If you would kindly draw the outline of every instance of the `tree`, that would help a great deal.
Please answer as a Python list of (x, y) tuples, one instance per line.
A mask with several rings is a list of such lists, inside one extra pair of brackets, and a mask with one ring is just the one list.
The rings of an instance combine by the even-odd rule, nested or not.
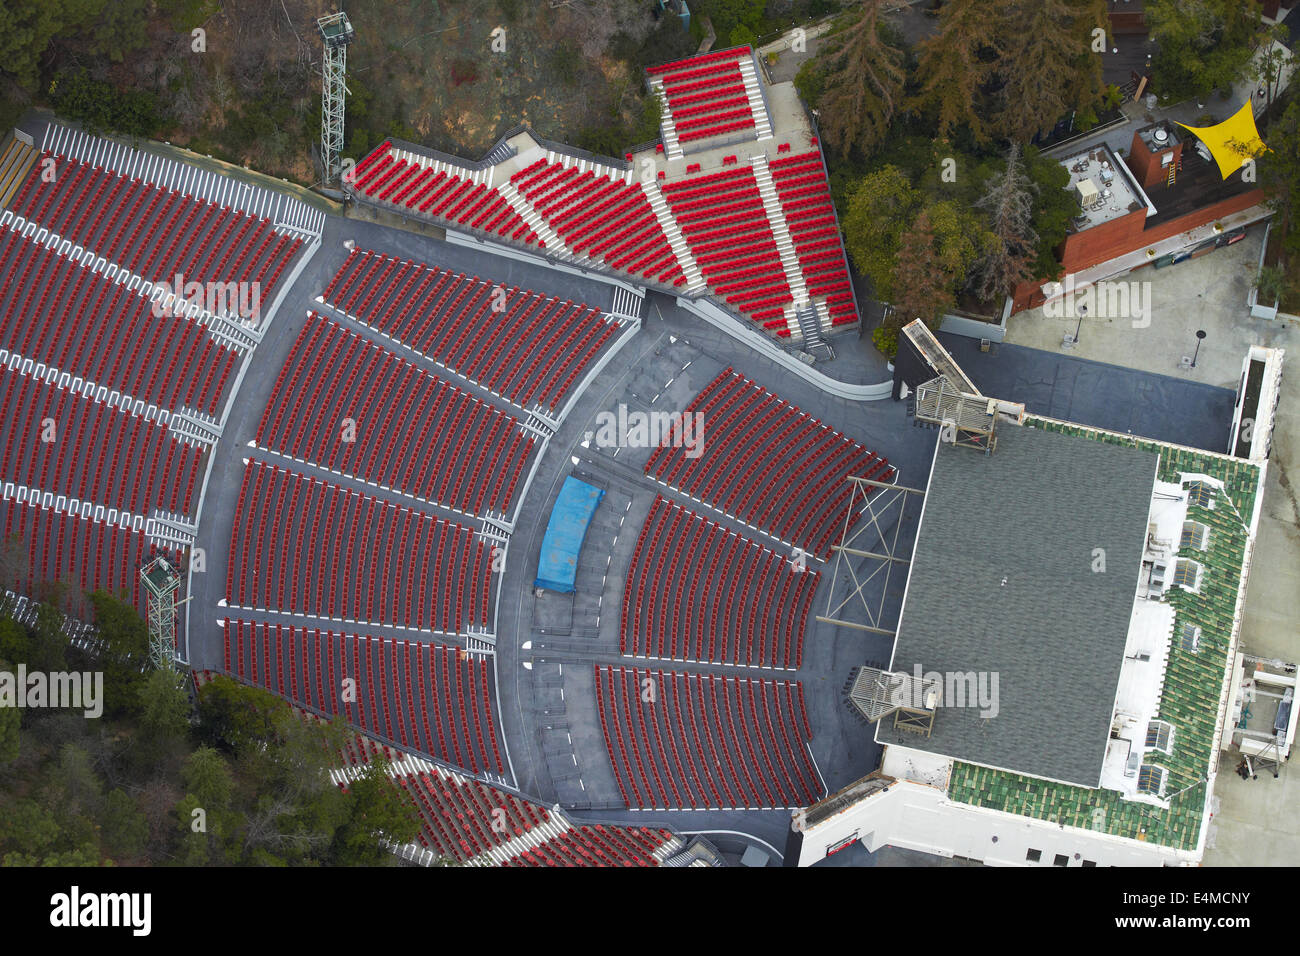
[(1062, 269), (1055, 252), (1064, 240), (1071, 220), (1080, 213), (1078, 193), (1068, 189), (1069, 173), (1060, 163), (1041, 154), (1037, 148), (1029, 146), (1024, 148), (1024, 163), (1033, 193), (1033, 228), (1038, 238), (1033, 265), (1033, 279), (1051, 280), (1059, 277)]
[(1269, 148), (1258, 158), (1258, 174), (1259, 182), (1276, 214), (1275, 228), (1279, 229), (1284, 248), (1290, 253), (1300, 253), (1300, 230), (1294, 230), (1297, 204), (1300, 200), (1300, 99), (1291, 92), (1289, 104), (1268, 126), (1263, 137)]
[(850, 193), (847, 207), (842, 219), (847, 249), (857, 268), (871, 279), (875, 297), (881, 301), (891, 301), (894, 295), (893, 272), (902, 234), (913, 221), (922, 197), (905, 173), (896, 166), (887, 165), (865, 177)]
[(141, 668), (148, 657), (148, 633), (147, 626), (135, 607), (120, 600), (108, 592), (100, 590), (90, 594), (99, 645), (98, 654), (93, 663), (104, 675), (105, 713), (112, 718), (138, 713), (141, 701), (140, 688), (145, 678)]
[(946, 139), (964, 123), (978, 142), (988, 142), (991, 137), (980, 108), (983, 88), (990, 82), (995, 68), (994, 55), (997, 45), (998, 18), (991, 16), (986, 0), (951, 0), (941, 9), (938, 32), (921, 42), (918, 69), (921, 85), (911, 104), (912, 108), (936, 114), (936, 137)]
[(105, 850), (119, 861), (137, 860), (144, 852), (148, 841), (149, 830), (147, 821), (132, 797), (119, 788), (111, 791), (105, 796), (100, 829)]
[(1020, 283), (1033, 277), (1032, 267), (1038, 238), (1032, 227), (1033, 195), (1037, 188), (1028, 178), (1020, 159), (1020, 148), (1014, 144), (1009, 148), (1004, 171), (990, 180), (987, 190), (975, 206), (989, 214), (993, 239), (990, 250), (976, 265), (973, 277), (974, 292), (984, 301), (1011, 294)]
[(939, 319), (953, 302), (950, 277), (944, 276), (935, 264), (937, 239), (928, 210), (923, 210), (907, 232), (898, 257), (894, 275), (894, 285), (898, 291), (892, 301), (898, 321), (903, 325), (919, 317), (931, 328), (936, 328)]
[(180, 773), (187, 793), (176, 806), (179, 828), (182, 835), (182, 855), (186, 865), (203, 865), (230, 862), (229, 854), (238, 828), (238, 815), (232, 811), (234, 780), (230, 766), (218, 751), (209, 747), (200, 747), (189, 755)]
[(1151, 38), (1158, 48), (1153, 61), (1154, 85), (1161, 96), (1176, 101), (1192, 96), (1202, 98), (1217, 88), (1227, 89), (1246, 73), (1260, 30), (1262, 10), (1257, 0), (1146, 0), (1145, 15)]
[(903, 237), (893, 278), (894, 297), (891, 302), (904, 322), (919, 316), (933, 328), (943, 313), (954, 306), (957, 291), (964, 284), (971, 269), (991, 248), (992, 237), (975, 213), (953, 201), (946, 200), (930, 204), (920, 212), (909, 230)]
[(159, 669), (152, 671), (138, 687), (140, 720), (141, 727), (150, 745), (154, 748), (165, 748), (169, 745), (175, 745), (183, 740), (189, 728), (189, 701), (184, 691), (181, 677), (170, 670)]
[(1068, 113), (1098, 102), (1102, 89), (1101, 54), (1092, 48), (1093, 29), (1100, 29), (1104, 44), (1107, 22), (1105, 0), (1015, 0), (1000, 7), (1002, 23), (998, 45), (998, 69), (1002, 78), (992, 125), (998, 137), (1026, 143), (1040, 132), (1048, 131)]
[(879, 18), (882, 0), (859, 0), (859, 4), (829, 40), (829, 50), (826, 54), (821, 96), (817, 102), (820, 128), (827, 142), (843, 155), (857, 148), (865, 154), (883, 139), (902, 102), (906, 77), (903, 51), (883, 37)]
[(388, 762), (382, 758), (368, 763), (349, 785), (349, 817), (336, 832), (332, 850), (333, 862), (340, 865), (375, 865), (396, 859), (380, 844), (380, 838), (401, 846), (414, 840), (420, 829), (411, 799), (388, 775)]

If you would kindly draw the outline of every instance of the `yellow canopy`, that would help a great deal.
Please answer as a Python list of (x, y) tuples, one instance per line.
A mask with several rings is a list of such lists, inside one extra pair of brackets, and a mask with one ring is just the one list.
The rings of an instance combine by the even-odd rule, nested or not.
[(1214, 126), (1201, 128), (1178, 124), (1193, 133), (1206, 144), (1217, 162), (1224, 180), (1245, 165), (1248, 159), (1266, 150), (1255, 125), (1251, 100), (1248, 100), (1232, 117)]

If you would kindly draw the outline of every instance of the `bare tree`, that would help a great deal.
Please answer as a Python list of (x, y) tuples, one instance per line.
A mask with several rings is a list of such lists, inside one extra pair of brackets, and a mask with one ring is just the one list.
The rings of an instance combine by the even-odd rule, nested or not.
[(976, 266), (972, 276), (972, 288), (983, 301), (1010, 294), (1018, 284), (1031, 278), (1037, 234), (1033, 228), (1033, 194), (1038, 188), (1029, 178), (1020, 159), (1020, 147), (1013, 143), (1008, 151), (1005, 169), (1002, 174), (991, 178), (986, 192), (975, 204), (976, 208), (986, 211), (990, 217), (993, 242), (989, 250)]

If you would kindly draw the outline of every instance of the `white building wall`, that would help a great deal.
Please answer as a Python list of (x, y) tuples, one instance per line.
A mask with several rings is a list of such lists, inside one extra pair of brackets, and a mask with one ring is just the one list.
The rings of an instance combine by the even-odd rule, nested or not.
[[(855, 835), (870, 852), (887, 845), (949, 857), (960, 856), (992, 865), (1021, 866), (1053, 866), (1056, 855), (1065, 855), (1068, 866), (1081, 866), (1086, 859), (1100, 866), (1130, 866), (1195, 865), (1198, 855), (1073, 827), (1064, 827), (1021, 816), (952, 802), (940, 788), (898, 780), (886, 790), (872, 795), (805, 831), (799, 866), (809, 866), (826, 857), (828, 849)], [(1037, 864), (1026, 859), (1030, 849), (1041, 851)]]

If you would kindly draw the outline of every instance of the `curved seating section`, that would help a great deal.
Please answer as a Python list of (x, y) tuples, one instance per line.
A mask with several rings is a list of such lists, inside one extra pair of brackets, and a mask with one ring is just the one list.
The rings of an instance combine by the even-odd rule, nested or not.
[(258, 444), (312, 464), (473, 514), (512, 513), (521, 477), (534, 449), (534, 438), (525, 435), (518, 420), (339, 325), (310, 312), (278, 379), (258, 429)]
[(64, 596), (67, 613), (79, 620), (89, 620), (91, 608), (83, 592), (103, 589), (141, 609), (139, 569), (150, 554), (160, 549), (152, 548), (143, 532), (125, 529), (118, 524), (72, 515), (32, 503), (0, 498), (0, 517), (5, 543), (16, 542), (11, 553), (17, 559), (26, 559), (20, 570), (11, 569), (5, 586), (39, 598), (38, 586), (61, 581), (71, 588)]
[(385, 141), (380, 148), (368, 155), (352, 170), (351, 179), (355, 188), (369, 198), (394, 204), (401, 209), (443, 219), (454, 224), (543, 249), (545, 244), (498, 191), (485, 183), (474, 179), (468, 170), (457, 172), (446, 163), (423, 163), (393, 155), (391, 141)]
[(744, 78), (738, 63), (742, 56), (749, 56), (748, 47), (705, 54), (646, 69), (647, 73), (661, 81), (677, 139), (684, 143), (754, 129), (755, 123)]
[(674, 838), (669, 831), (637, 827), (608, 827), (601, 825), (572, 827), (548, 841), (521, 853), (501, 865), (515, 867), (579, 866), (588, 867), (647, 867), (660, 865), (653, 854)]
[(601, 725), (614, 773), (626, 806), (644, 808), (779, 808), (808, 805), (824, 794), (806, 745), (812, 734), (804, 708), (802, 683), (745, 679), (596, 665), (595, 676)]
[(232, 532), (226, 599), (231, 603), (333, 620), (369, 622), (462, 635), (470, 627), (486, 627), (491, 619), (491, 553), (472, 529), (390, 502), (256, 460), (246, 465)]
[(94, 400), (82, 394), (0, 365), (0, 406), (5, 409), (0, 421), (0, 477), (18, 484), (144, 516), (157, 507), (176, 513), (189, 513), (204, 457), (199, 449), (174, 439), (166, 426), (155, 421)]
[(542, 158), (511, 176), (511, 182), (556, 232), (571, 252), (599, 259), (614, 268), (665, 284), (682, 285), (687, 281), (641, 185), (626, 182), (621, 173), (580, 170), (576, 162), (566, 163)]
[(821, 155), (814, 151), (798, 155), (779, 158), (770, 162), (769, 167), (809, 295), (825, 298), (833, 326), (858, 322), (839, 230)]
[(624, 591), (621, 653), (637, 657), (794, 669), (801, 665), (804, 630), (819, 576), (815, 570), (795, 570), (801, 565), (659, 496), (654, 503), (638, 539)]
[(752, 169), (745, 166), (662, 186), (662, 191), (711, 291), (779, 337), (790, 336), (785, 317), (785, 307), (794, 300)]
[(459, 649), (433, 644), (236, 619), (225, 619), (225, 670), (239, 679), (278, 694), (298, 706), (329, 717), (338, 716), (366, 732), (401, 747), (415, 749), (469, 771), (504, 772), (492, 707), (492, 684), (486, 660), (469, 658)]
[(411, 799), (422, 821), (422, 829), (417, 838), (422, 846), (440, 856), (464, 863), (521, 836), (550, 819), (547, 811), (510, 793), (458, 775), (423, 772), (396, 776), (395, 781)]
[(831, 544), (844, 527), (844, 514), (852, 492), (847, 475), (888, 482), (896, 473), (886, 460), (727, 367), (692, 401), (683, 414), (702, 413), (706, 438), (698, 458), (687, 458), (684, 447), (671, 447), (671, 437), (649, 457), (644, 471), (658, 480), (819, 557), (829, 557)]
[(15, 199), (13, 211), (151, 281), (173, 281), (177, 273), (187, 282), (259, 283), (264, 298), (303, 243), (301, 239), (278, 233), (270, 222), (247, 213), (47, 152), (36, 162)]
[(521, 407), (557, 413), (585, 373), (620, 330), (617, 324), (602, 318), (599, 310), (589, 306), (405, 260), (354, 250), (325, 290), (325, 301), (370, 327)]
[(0, 230), (0, 348), (156, 405), (169, 408), (192, 407), (215, 417), (238, 356), (235, 350), (221, 346), (199, 324), (181, 316), (155, 315), (150, 299), (11, 230)]
[[(396, 775), (395, 781), (411, 800), (423, 825), (416, 840), (435, 856), (460, 862), (498, 860), (500, 866), (658, 866), (658, 860), (654, 854), (676, 838), (667, 830), (599, 825), (566, 827), (565, 821), (538, 805), (509, 792), (437, 767), (432, 771)], [(507, 857), (511, 843), (524, 847)]]

